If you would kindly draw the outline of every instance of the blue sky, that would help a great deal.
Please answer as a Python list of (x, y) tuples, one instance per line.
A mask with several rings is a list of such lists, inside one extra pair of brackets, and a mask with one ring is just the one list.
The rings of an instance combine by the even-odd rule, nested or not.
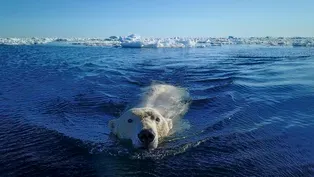
[(314, 0), (212, 0), (161, 0), (157, 1), (149, 0), (113, 0), (111, 1), (101, 0), (0, 0), (0, 37), (30, 37), (34, 36), (43, 37), (107, 37), (111, 35), (126, 35), (133, 33), (148, 37), (152, 36), (159, 37), (186, 36), (204, 36), (223, 37), (231, 35), (242, 37), (257, 36), (314, 36)]

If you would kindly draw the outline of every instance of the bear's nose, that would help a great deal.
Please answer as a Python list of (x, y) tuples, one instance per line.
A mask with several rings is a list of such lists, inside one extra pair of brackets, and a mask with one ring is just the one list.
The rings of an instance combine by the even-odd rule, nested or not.
[(141, 131), (138, 135), (139, 140), (143, 143), (148, 144), (152, 142), (154, 140), (155, 136), (152, 130), (150, 129), (145, 129)]

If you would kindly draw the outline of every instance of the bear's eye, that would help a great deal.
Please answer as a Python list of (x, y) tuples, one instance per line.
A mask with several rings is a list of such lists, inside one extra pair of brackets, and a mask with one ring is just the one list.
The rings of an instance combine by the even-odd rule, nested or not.
[(160, 122), (160, 118), (157, 117), (156, 120), (158, 122)]
[(132, 123), (134, 121), (132, 119), (128, 119), (128, 123)]

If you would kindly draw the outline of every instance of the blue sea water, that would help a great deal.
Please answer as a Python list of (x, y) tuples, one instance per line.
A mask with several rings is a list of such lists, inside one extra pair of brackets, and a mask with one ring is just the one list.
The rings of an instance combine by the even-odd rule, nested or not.
[[(0, 46), (0, 176), (314, 176), (314, 49), (308, 48), (269, 47), (257, 46), (240, 46), (180, 49), (132, 49), (95, 47), (43, 46)], [(188, 128), (182, 130), (167, 138), (158, 149), (151, 151), (137, 151), (109, 135), (107, 124), (109, 120), (117, 118), (138, 96), (143, 88), (154, 82), (162, 82), (187, 88), (192, 98), (192, 103), (188, 112), (183, 119)]]

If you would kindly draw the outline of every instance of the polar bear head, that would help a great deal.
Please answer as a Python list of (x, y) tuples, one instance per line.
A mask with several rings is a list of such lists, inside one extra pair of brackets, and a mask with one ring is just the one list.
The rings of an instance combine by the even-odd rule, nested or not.
[(134, 108), (129, 110), (123, 114), (120, 118), (109, 121), (109, 125), (111, 132), (121, 139), (128, 139), (132, 141), (133, 146), (137, 148), (141, 148), (152, 149), (157, 148), (158, 144), (158, 139), (167, 136), (172, 128), (172, 120), (164, 117), (156, 110), (152, 108), (145, 107), (143, 108)]

